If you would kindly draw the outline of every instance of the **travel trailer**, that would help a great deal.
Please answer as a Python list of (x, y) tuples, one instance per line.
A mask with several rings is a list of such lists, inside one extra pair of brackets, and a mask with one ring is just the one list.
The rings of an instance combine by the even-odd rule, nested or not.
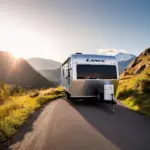
[(87, 98), (100, 100), (98, 101), (102, 102), (107, 103), (113, 104), (112, 105), (116, 103), (114, 99), (114, 96), (116, 92), (118, 84), (119, 78), (118, 64), (117, 61), (114, 56), (97, 55), (89, 54), (75, 53), (77, 54), (73, 54), (62, 64), (61, 69), (61, 81), (62, 85), (64, 88), (67, 99), (73, 99), (77, 100), (78, 99), (82, 99), (86, 100)]

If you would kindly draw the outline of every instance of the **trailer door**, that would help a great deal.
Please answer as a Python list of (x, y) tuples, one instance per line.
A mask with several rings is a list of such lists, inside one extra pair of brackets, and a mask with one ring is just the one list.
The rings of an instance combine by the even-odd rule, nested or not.
[(67, 72), (67, 81), (68, 87), (70, 84), (70, 80), (71, 82), (70, 77), (70, 69), (68, 67)]

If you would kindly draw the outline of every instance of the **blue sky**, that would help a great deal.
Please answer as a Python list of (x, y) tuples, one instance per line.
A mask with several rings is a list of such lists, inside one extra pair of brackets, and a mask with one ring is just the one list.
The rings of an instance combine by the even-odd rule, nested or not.
[(124, 51), (138, 55), (146, 48), (150, 46), (150, 0), (31, 0), (15, 0), (11, 1), (0, 0), (0, 18), (1, 22), (0, 27), (0, 50), (5, 50), (14, 53), (14, 55), (24, 57), (24, 58), (35, 57), (51, 58), (62, 62), (69, 55), (76, 52), (93, 53), (105, 52), (105, 49), (114, 49), (115, 52)]

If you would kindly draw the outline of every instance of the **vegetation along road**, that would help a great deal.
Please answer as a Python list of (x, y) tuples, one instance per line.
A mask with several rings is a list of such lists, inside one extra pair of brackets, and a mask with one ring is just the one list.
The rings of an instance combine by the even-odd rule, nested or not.
[(90, 105), (79, 102), (75, 104), (69, 103), (65, 100), (61, 99), (58, 99), (53, 101), (46, 106), (36, 112), (34, 116), (31, 117), (25, 126), (21, 128), (20, 132), (17, 133), (13, 138), (11, 143), (7, 148), (15, 150), (19, 149), (20, 150), (120, 150), (118, 149), (127, 150), (150, 150), (150, 122), (149, 118), (131, 111), (124, 107), (118, 104), (116, 107), (115, 114), (112, 114), (108, 105)]

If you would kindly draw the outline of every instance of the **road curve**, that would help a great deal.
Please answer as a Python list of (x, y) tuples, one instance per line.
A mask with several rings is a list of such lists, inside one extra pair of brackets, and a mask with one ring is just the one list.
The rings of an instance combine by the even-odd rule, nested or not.
[(77, 103), (79, 104), (71, 104), (61, 98), (50, 103), (42, 109), (36, 112), (34, 116), (30, 118), (28, 122), (25, 126), (21, 128), (20, 132), (15, 135), (12, 140), (11, 144), (6, 148), (14, 150), (120, 150), (150, 150), (150, 119), (144, 116), (131, 111), (124, 107), (120, 106), (121, 105), (116, 106), (115, 114), (112, 114), (109, 107), (105, 105), (97, 106), (99, 105), (88, 105)]

